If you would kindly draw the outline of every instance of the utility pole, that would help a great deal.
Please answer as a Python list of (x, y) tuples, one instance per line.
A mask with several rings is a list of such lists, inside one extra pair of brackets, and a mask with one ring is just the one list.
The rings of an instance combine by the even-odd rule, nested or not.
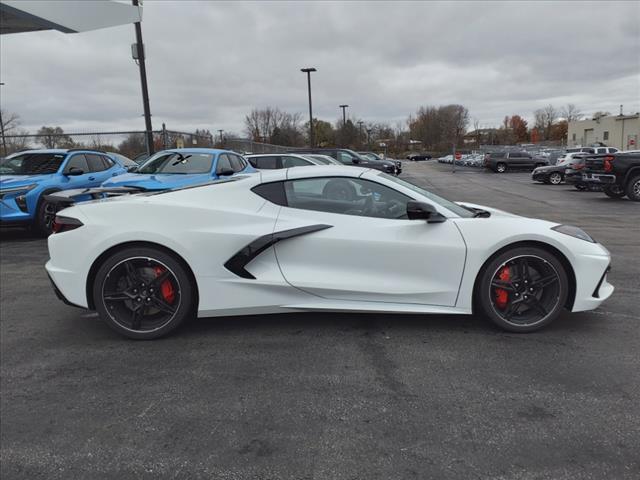
[[(154, 154), (153, 134), (149, 101), (146, 70), (144, 49), (142, 37), (141, 22), (135, 22), (136, 42), (136, 49), (137, 57), (140, 73), (142, 91), (145, 122), (145, 130), (148, 155)], [(133, 6), (139, 7), (139, 0), (132, 0)]]
[(369, 128), (369, 129), (366, 130), (367, 134), (367, 143), (370, 147), (370, 135), (372, 131), (373, 130)]
[(218, 129), (218, 131), (220, 135), (220, 143), (222, 147), (223, 144), (223, 131), (225, 130), (221, 129)]
[(342, 104), (344, 105), (339, 105), (339, 108), (341, 108), (343, 113), (343, 127), (347, 126), (346, 125), (346, 108), (350, 107), (348, 106), (350, 105)]
[(311, 88), (310, 73), (318, 71), (312, 67), (302, 68), (301, 71), (307, 74), (308, 86), (308, 93), (309, 115), (309, 137), (310, 147), (314, 147), (314, 131), (313, 124), (312, 103)]
[(362, 142), (362, 126), (364, 122), (360, 120), (360, 121), (357, 122), (359, 126), (359, 142)]

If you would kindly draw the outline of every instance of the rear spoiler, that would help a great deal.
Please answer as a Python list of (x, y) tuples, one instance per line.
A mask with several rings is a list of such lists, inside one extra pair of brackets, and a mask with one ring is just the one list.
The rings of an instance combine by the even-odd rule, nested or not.
[(123, 195), (140, 193), (147, 190), (140, 187), (98, 187), (94, 188), (74, 189), (61, 191), (50, 194), (44, 195), (44, 199), (48, 202), (55, 205), (58, 210), (72, 205), (78, 201), (86, 201), (114, 197)]

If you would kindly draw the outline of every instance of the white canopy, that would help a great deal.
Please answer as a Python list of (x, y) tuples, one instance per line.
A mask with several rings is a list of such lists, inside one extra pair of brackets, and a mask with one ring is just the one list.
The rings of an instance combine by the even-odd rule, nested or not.
[(0, 34), (17, 33), (44, 30), (57, 30), (64, 33), (75, 33), (138, 22), (142, 21), (142, 8), (119, 2), (110, 0), (74, 1), (62, 0), (51, 1), (13, 0), (3, 0), (0, 4)]

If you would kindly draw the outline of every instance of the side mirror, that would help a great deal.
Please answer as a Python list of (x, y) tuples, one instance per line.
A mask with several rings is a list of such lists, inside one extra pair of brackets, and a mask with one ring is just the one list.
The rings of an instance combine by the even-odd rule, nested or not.
[(354, 164), (358, 164), (360, 163), (360, 159), (354, 157), (353, 159), (352, 157), (352, 163)]
[(77, 176), (82, 175), (85, 173), (84, 170), (81, 169), (76, 167), (71, 167), (66, 173), (65, 171), (65, 175), (70, 176)]
[(440, 214), (431, 204), (423, 202), (413, 201), (409, 201), (407, 204), (407, 215), (409, 220), (425, 220), (429, 223), (443, 223), (447, 218)]
[(126, 166), (126, 171), (130, 173), (135, 172), (139, 169), (139, 165), (131, 165), (127, 167)]
[(230, 176), (234, 174), (235, 172), (231, 169), (225, 169), (218, 172), (217, 173), (218, 176)]

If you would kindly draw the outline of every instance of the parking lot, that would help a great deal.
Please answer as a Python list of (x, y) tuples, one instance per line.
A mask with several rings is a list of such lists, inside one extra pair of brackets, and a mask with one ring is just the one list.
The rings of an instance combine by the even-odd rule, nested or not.
[(169, 337), (151, 342), (128, 341), (114, 333), (93, 314), (64, 305), (55, 298), (43, 267), (47, 257), (46, 242), (19, 230), (1, 231), (1, 468), (2, 478), (151, 478), (298, 479), (492, 478), (517, 479), (640, 478), (640, 298), (640, 206), (632, 201), (608, 199), (603, 193), (580, 192), (571, 187), (532, 184), (529, 172), (496, 174), (470, 169), (429, 162), (405, 162), (403, 176), (449, 198), (487, 205), (520, 214), (580, 226), (613, 253), (610, 281), (617, 290), (597, 311), (564, 315), (548, 328), (528, 336), (504, 333), (478, 317), (312, 313), (194, 320)]

